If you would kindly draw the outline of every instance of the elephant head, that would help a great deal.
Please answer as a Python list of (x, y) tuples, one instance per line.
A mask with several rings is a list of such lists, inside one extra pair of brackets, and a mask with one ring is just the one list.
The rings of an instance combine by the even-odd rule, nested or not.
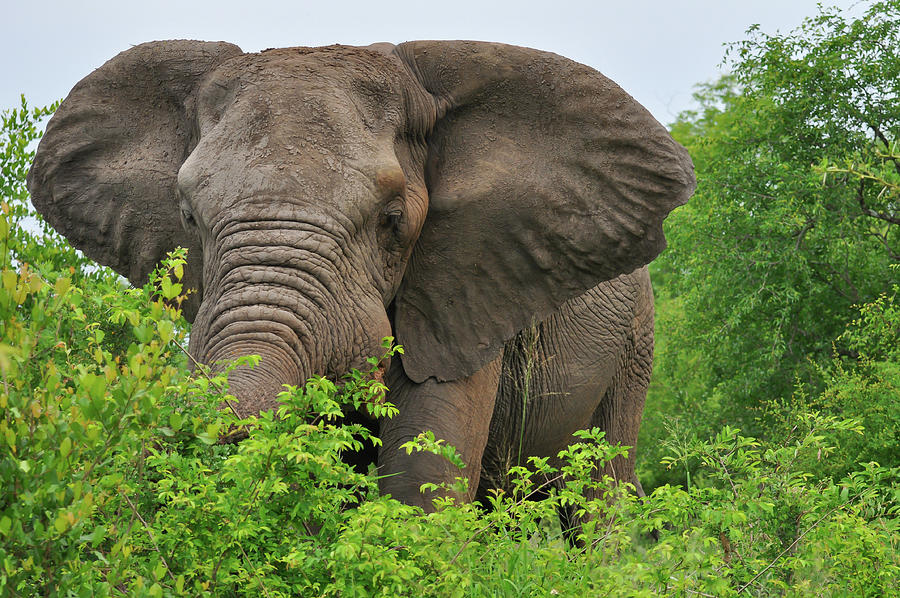
[(116, 56), (76, 85), (50, 122), (27, 180), (35, 205), (48, 221), (87, 255), (140, 284), (166, 252), (179, 245), (189, 248), (186, 283), (197, 290), (185, 312), (192, 321), (191, 353), (208, 363), (254, 353), (263, 357), (257, 368), (232, 371), (230, 382), (242, 415), (273, 407), (282, 384), (299, 384), (312, 374), (338, 375), (380, 352), (380, 339), (391, 334), (407, 349), (401, 364), (410, 380), (455, 380), (472, 374), (494, 359), (509, 338), (571, 297), (651, 261), (664, 247), (662, 219), (690, 196), (694, 186), (693, 166), (685, 150), (629, 95), (596, 71), (551, 53), (493, 43), (432, 41), (364, 47), (288, 48), (248, 54), (228, 43), (172, 41), (142, 44)]

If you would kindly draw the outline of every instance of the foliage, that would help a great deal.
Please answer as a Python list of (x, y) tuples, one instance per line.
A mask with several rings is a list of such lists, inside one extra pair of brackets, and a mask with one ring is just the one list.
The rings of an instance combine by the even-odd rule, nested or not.
[(884, 294), (860, 308), (859, 317), (853, 320), (836, 342), (846, 347), (847, 357), (837, 356), (828, 364), (819, 368), (820, 377), (825, 383), (824, 391), (817, 397), (796, 397), (793, 405), (785, 411), (811, 408), (859, 420), (865, 430), (865, 434), (855, 435), (844, 434), (835, 439), (842, 445), (842, 451), (814, 469), (834, 477), (839, 477), (853, 470), (858, 463), (872, 460), (886, 464), (900, 463), (900, 401), (900, 307), (897, 303), (899, 288), (895, 285), (890, 295)]
[[(430, 514), (378, 494), (378, 469), (358, 472), (342, 458), (375, 438), (367, 428), (344, 420), (345, 411), (360, 408), (387, 418), (395, 412), (370, 372), (354, 372), (339, 384), (320, 378), (281, 393), (279, 410), (241, 421), (224, 408), (226, 377), (188, 369), (183, 347), (188, 327), (179, 312), (184, 251), (175, 252), (141, 289), (128, 289), (112, 272), (91, 265), (43, 226), (30, 209), (22, 184), (38, 122), (50, 110), (20, 109), (3, 114), (3, 252), (0, 277), (0, 596), (390, 596), (705, 595), (730, 596), (883, 595), (900, 580), (898, 513), (900, 472), (894, 463), (857, 465), (837, 481), (810, 472), (822, 460), (846, 455), (836, 442), (858, 437), (859, 421), (797, 408), (790, 429), (774, 441), (753, 439), (728, 426), (708, 441), (685, 429), (667, 438), (667, 464), (678, 486), (662, 485), (644, 499), (596, 474), (598, 466), (629, 449), (609, 446), (598, 429), (578, 432), (576, 443), (553, 460), (533, 458), (510, 472), (511, 490), (492, 493), (484, 505), (457, 504), (450, 498), (437, 499)], [(822, 411), (857, 400), (856, 388), (871, 388), (872, 397), (891, 382), (896, 361), (896, 290), (865, 305), (839, 342), (856, 356), (822, 364), (822, 377), (861, 384), (821, 395)], [(405, 450), (427, 450), (458, 461), (452, 448), (424, 430)], [(221, 444), (218, 439), (241, 427), (248, 437), (238, 444)], [(561, 530), (556, 513), (562, 509), (581, 527)], [(889, 450), (894, 441), (886, 435), (878, 446)]]
[[(3, 199), (3, 211), (6, 217), (4, 224), (8, 229), (0, 230), (4, 239), (2, 260), (4, 264), (22, 259), (35, 258), (38, 262), (38, 272), (63, 272), (69, 269), (69, 276), (74, 278), (75, 282), (97, 270), (89, 266), (91, 262), (83, 257), (44, 221), (35, 215), (29, 203), (25, 180), (34, 152), (29, 148), (40, 135), (40, 121), (54, 112), (59, 102), (44, 108), (28, 109), (23, 95), (20, 108), (4, 111), (0, 120), (2, 127), (0, 134), (0, 195)], [(31, 249), (40, 245), (44, 249), (36, 255)]]
[[(642, 433), (641, 445), (650, 448), (642, 465), (652, 486), (670, 479), (649, 470), (659, 459), (667, 421), (705, 437), (727, 423), (764, 437), (781, 437), (792, 414), (814, 408), (828, 414), (859, 418), (866, 427), (865, 436), (856, 440), (839, 465), (830, 463), (816, 469), (820, 474), (840, 477), (864, 461), (897, 462), (896, 405), (898, 382), (896, 332), (877, 328), (872, 320), (854, 324), (862, 316), (896, 320), (897, 270), (889, 267), (900, 259), (900, 0), (873, 3), (857, 18), (846, 17), (834, 9), (823, 8), (791, 33), (770, 35), (753, 26), (746, 40), (731, 45), (725, 62), (732, 73), (698, 90), (699, 109), (681, 114), (672, 132), (692, 153), (698, 178), (698, 193), (666, 222), (670, 249), (652, 266), (657, 284), (659, 340), (655, 375), (647, 409), (651, 415)], [(854, 344), (862, 334), (877, 335), (885, 345), (877, 356), (866, 357)]]

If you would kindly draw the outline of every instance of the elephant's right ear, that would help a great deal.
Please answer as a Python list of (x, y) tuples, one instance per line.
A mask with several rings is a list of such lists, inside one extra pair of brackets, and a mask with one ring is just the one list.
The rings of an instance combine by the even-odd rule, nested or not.
[(79, 82), (65, 99), (49, 123), (28, 176), (28, 185), (34, 205), (47, 221), (89, 257), (116, 270), (136, 285), (143, 285), (156, 263), (178, 244), (190, 250), (185, 284), (199, 289), (202, 258), (199, 242), (183, 230), (176, 193), (177, 172), (191, 149), (194, 125), (194, 93), (204, 75), (225, 61), (243, 52), (234, 44), (178, 40), (146, 43), (121, 53)]

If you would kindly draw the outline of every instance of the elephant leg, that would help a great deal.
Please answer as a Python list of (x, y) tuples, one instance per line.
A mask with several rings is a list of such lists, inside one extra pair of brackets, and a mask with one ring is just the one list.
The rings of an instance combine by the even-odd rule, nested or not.
[[(630, 447), (627, 456), (618, 456), (606, 463), (598, 463), (592, 478), (597, 481), (607, 475), (617, 483), (631, 483), (637, 495), (643, 498), (645, 494), (635, 472), (636, 448), (641, 419), (652, 368), (653, 340), (653, 317), (650, 313), (648, 318), (636, 323), (634, 343), (626, 353), (624, 366), (605, 393), (591, 417), (591, 427), (597, 427), (606, 432), (606, 440), (613, 446), (620, 445)], [(560, 511), (561, 527), (572, 542), (586, 519), (576, 517), (569, 511)], [(589, 490), (586, 499), (601, 498), (606, 489)]]
[[(379, 484), (382, 494), (389, 494), (405, 503), (421, 506), (427, 511), (433, 510), (432, 500), (437, 496), (450, 495), (462, 501), (471, 501), (479, 484), (482, 456), (487, 442), (501, 369), (501, 358), (499, 357), (473, 375), (459, 380), (443, 382), (430, 378), (421, 383), (416, 383), (407, 378), (398, 359), (392, 366), (386, 384), (391, 389), (389, 400), (397, 406), (400, 414), (381, 422), (381, 438), (383, 445), (379, 451)], [(408, 454), (400, 446), (428, 429), (436, 437), (455, 447), (467, 466), (460, 470), (441, 456), (423, 452)], [(419, 489), (423, 483), (452, 484), (457, 477), (465, 477), (468, 481), (468, 491), (462, 494), (445, 491), (422, 493)]]
[(640, 425), (652, 367), (653, 343), (653, 323), (651, 318), (637, 336), (629, 364), (621, 376), (617, 378), (592, 416), (592, 426), (597, 426), (606, 431), (606, 437), (611, 445), (621, 445), (630, 447), (627, 457), (620, 456), (603, 465), (598, 475), (608, 475), (618, 482), (625, 482), (633, 484), (638, 494), (643, 496), (643, 491), (635, 473), (636, 447)]

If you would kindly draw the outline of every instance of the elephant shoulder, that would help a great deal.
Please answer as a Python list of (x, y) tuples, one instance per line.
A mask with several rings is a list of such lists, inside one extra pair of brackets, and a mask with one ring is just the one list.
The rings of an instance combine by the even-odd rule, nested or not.
[(535, 321), (506, 343), (505, 353), (509, 354), (536, 343), (545, 347), (546, 352), (553, 354), (555, 359), (593, 362), (597, 359), (609, 359), (612, 354), (623, 352), (632, 344), (639, 329), (643, 330), (648, 321), (652, 331), (653, 298), (648, 271), (644, 267), (601, 283), (583, 293), (564, 302), (548, 317), (540, 321)]
[(653, 295), (649, 274), (645, 266), (607, 281), (601, 282), (584, 293), (565, 302), (557, 311), (558, 317), (565, 320), (573, 319), (587, 321), (593, 320), (599, 325), (607, 327), (614, 326), (625, 326), (637, 316), (653, 310)]

